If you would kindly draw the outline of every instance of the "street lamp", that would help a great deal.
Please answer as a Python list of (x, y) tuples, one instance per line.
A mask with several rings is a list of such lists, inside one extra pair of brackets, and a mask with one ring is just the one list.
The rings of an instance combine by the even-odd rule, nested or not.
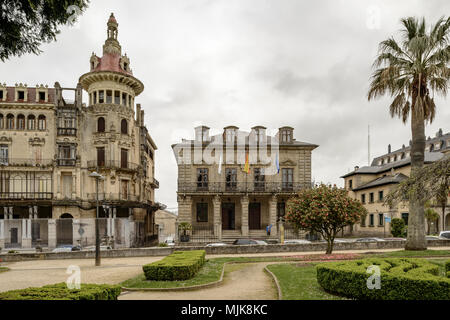
[(98, 219), (99, 217), (99, 200), (98, 185), (99, 179), (104, 179), (104, 177), (98, 173), (94, 171), (89, 176), (96, 179), (96, 209), (95, 230), (95, 266), (100, 266), (101, 262), (100, 255), (100, 236)]

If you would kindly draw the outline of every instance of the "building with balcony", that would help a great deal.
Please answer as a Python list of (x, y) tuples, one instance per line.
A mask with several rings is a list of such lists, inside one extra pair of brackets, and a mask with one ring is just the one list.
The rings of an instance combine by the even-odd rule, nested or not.
[[(274, 137), (266, 135), (266, 128), (261, 126), (252, 127), (251, 132), (245, 132), (234, 126), (225, 127), (222, 134), (211, 137), (207, 126), (195, 127), (195, 140), (183, 139), (181, 143), (172, 145), (178, 166), (178, 187), (177, 191), (178, 207), (178, 223), (187, 222), (192, 225), (191, 238), (207, 242), (215, 240), (229, 241), (239, 238), (278, 238), (278, 221), (284, 216), (286, 200), (303, 188), (311, 188), (311, 153), (318, 145), (295, 140), (293, 133), (294, 129), (290, 127), (282, 127)], [(271, 226), (270, 237), (266, 231), (266, 226)]]
[[(154, 199), (154, 193), (159, 184), (154, 175), (154, 159), (157, 148), (144, 123), (144, 112), (139, 104), (135, 104), (135, 99), (144, 89), (142, 82), (135, 77), (130, 67), (130, 59), (123, 54), (117, 38), (119, 25), (112, 13), (107, 23), (107, 36), (101, 58), (93, 53), (90, 59), (90, 70), (81, 76), (75, 88), (62, 88), (57, 81), (53, 88), (41, 85), (35, 87), (19, 84), (12, 86), (0, 85), (0, 247), (30, 247), (36, 244), (52, 247), (63, 244), (73, 244), (92, 245), (94, 240), (93, 220), (96, 216), (97, 192), (95, 179), (89, 176), (94, 170), (103, 176), (98, 185), (102, 236), (117, 246), (135, 246), (157, 238), (157, 228), (154, 223), (154, 212), (160, 208)], [(62, 94), (73, 93), (74, 99), (70, 102)], [(87, 92), (87, 104), (83, 103), (83, 91)]]
[[(386, 154), (374, 158), (370, 166), (355, 167), (354, 170), (342, 176), (345, 181), (345, 187), (349, 192), (350, 196), (361, 201), (368, 211), (368, 215), (362, 218), (359, 224), (356, 224), (345, 231), (349, 234), (371, 236), (390, 236), (390, 223), (385, 221), (385, 216), (389, 218), (400, 218), (404, 219), (406, 225), (408, 224), (409, 210), (409, 204), (405, 201), (392, 208), (384, 204), (384, 197), (397, 185), (409, 177), (411, 170), (411, 159), (410, 155), (411, 147), (403, 145), (402, 148), (393, 151), (390, 144)], [(426, 141), (425, 154), (425, 165), (432, 163), (450, 155), (450, 133), (444, 133), (441, 128), (432, 139), (430, 136)], [(442, 210), (437, 206), (435, 202), (432, 202), (433, 208), (440, 216), (436, 222), (427, 221), (427, 232), (436, 233), (442, 229)], [(446, 208), (444, 230), (450, 230), (450, 208)]]

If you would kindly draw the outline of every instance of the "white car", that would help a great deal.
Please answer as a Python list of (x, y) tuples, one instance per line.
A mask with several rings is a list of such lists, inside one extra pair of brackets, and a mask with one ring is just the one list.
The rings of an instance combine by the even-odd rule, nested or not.
[(262, 240), (253, 240), (257, 243), (255, 244), (262, 245), (268, 245), (268, 243)]
[(163, 242), (166, 244), (170, 247), (171, 247), (175, 246), (175, 242), (174, 239), (170, 238), (168, 239), (167, 239)]
[(302, 239), (291, 239), (289, 240), (284, 240), (284, 244), (307, 244), (311, 243), (311, 241)]
[(81, 248), (79, 246), (67, 245), (61, 245), (51, 251), (55, 253), (65, 252), (80, 251)]
[(205, 246), (208, 247), (217, 247), (226, 246), (229, 244), (223, 243), (219, 242), (221, 243), (210, 243)]
[(439, 235), (439, 238), (445, 240), (450, 240), (450, 231), (441, 231)]
[[(107, 246), (103, 245), (101, 246), (100, 247), (100, 251), (111, 250), (112, 248), (111, 246)], [(83, 251), (95, 251), (95, 246), (87, 246), (89, 247), (85, 247), (84, 246)]]

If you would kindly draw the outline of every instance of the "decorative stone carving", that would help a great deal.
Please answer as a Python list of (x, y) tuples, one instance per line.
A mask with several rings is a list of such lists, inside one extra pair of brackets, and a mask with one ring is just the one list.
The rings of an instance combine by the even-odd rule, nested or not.
[(33, 146), (43, 146), (45, 143), (45, 138), (33, 137), (35, 138), (29, 138), (29, 144)]

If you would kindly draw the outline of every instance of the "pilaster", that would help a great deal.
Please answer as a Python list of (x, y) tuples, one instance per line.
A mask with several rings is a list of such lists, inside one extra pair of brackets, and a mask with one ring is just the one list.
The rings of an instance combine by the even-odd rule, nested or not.
[(249, 232), (248, 220), (249, 212), (248, 210), (249, 202), (248, 196), (243, 196), (241, 199), (241, 210), (242, 214), (241, 221), (241, 230), (242, 236), (248, 236)]

